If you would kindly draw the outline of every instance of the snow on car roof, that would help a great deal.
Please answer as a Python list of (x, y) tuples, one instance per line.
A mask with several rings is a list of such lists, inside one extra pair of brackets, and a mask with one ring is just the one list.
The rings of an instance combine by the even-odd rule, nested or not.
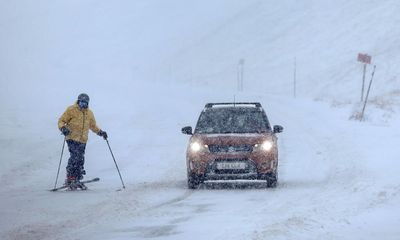
[(261, 108), (261, 104), (258, 102), (228, 102), (226, 103), (207, 103), (205, 106), (205, 108), (209, 108), (224, 107), (248, 107), (257, 108)]

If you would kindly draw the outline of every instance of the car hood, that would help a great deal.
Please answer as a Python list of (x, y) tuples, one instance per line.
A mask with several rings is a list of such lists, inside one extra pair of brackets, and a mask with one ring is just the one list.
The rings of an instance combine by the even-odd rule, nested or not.
[(264, 133), (260, 134), (256, 133), (258, 134), (197, 134), (193, 135), (192, 140), (193, 141), (198, 141), (205, 145), (241, 145), (245, 144), (246, 145), (250, 145), (259, 144), (266, 140), (272, 140), (273, 137), (271, 133)]

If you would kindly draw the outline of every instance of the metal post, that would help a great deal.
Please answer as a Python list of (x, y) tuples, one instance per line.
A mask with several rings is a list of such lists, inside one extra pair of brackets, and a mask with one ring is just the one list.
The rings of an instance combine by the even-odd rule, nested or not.
[(240, 79), (240, 64), (238, 64), (237, 67), (237, 90), (240, 91), (241, 90), (240, 85), (241, 85), (240, 82), (241, 82)]
[(240, 59), (238, 63), (238, 74), (237, 72), (238, 76), (237, 75), (238, 79), (238, 91), (243, 91), (243, 84), (244, 68), (244, 64), (245, 60), (244, 59)]
[(369, 94), (373, 79), (376, 67), (376, 65), (374, 65), (374, 68), (372, 73), (371, 78), (367, 92), (367, 93), (364, 104), (363, 109), (361, 115), (360, 121), (362, 121), (364, 118), (364, 114), (366, 106), (368, 100)]
[(294, 83), (293, 81), (294, 86), (293, 90), (294, 98), (296, 98), (296, 77), (297, 65), (297, 61), (295, 56), (294, 63)]
[(244, 78), (243, 80), (244, 70), (244, 60), (241, 65), (241, 91), (243, 91), (243, 84)]
[(365, 63), (364, 62), (363, 71), (362, 85), (361, 98), (361, 103), (364, 99), (364, 92), (365, 84), (366, 68), (367, 64)]

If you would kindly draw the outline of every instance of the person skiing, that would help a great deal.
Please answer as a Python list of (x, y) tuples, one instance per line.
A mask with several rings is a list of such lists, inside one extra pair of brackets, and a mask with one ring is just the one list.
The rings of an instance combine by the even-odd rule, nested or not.
[(65, 183), (71, 190), (76, 190), (77, 188), (86, 189), (86, 186), (82, 183), (80, 181), (86, 173), (84, 169), (84, 157), (86, 145), (88, 138), (89, 129), (106, 140), (108, 138), (107, 133), (98, 127), (93, 113), (89, 108), (89, 95), (83, 93), (78, 96), (77, 102), (73, 105), (68, 107), (67, 109), (58, 120), (58, 128), (65, 137), (68, 147), (70, 153), (70, 157), (66, 168), (67, 172)]

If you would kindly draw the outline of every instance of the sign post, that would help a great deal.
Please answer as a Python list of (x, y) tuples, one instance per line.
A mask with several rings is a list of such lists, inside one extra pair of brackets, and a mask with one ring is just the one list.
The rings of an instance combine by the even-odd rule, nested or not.
[(295, 99), (296, 97), (296, 87), (297, 83), (296, 81), (297, 65), (297, 60), (295, 56), (294, 63), (294, 73), (293, 78), (294, 76), (293, 81), (293, 95)]
[(371, 87), (375, 72), (376, 66), (375, 64), (374, 67), (371, 77), (371, 78), (367, 92), (366, 98), (364, 104), (361, 115), (360, 120), (361, 122), (364, 118), (364, 114), (367, 102), (368, 101), (368, 97), (370, 92)]
[(363, 63), (363, 76), (362, 81), (361, 98), (361, 103), (364, 99), (364, 95), (365, 81), (366, 70), (367, 64), (371, 64), (371, 56), (367, 55), (369, 54), (364, 54), (360, 53), (359, 52), (357, 60), (362, 63)]
[(239, 60), (238, 65), (238, 70), (237, 74), (238, 82), (237, 81), (238, 85), (238, 91), (243, 91), (243, 79), (244, 65), (245, 61), (243, 58)]

